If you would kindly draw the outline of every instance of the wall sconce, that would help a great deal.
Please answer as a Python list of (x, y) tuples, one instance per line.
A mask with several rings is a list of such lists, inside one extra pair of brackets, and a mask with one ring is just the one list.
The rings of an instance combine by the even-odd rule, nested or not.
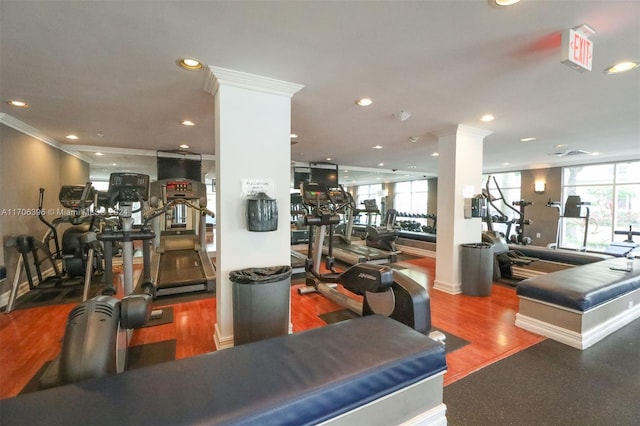
[(534, 185), (534, 192), (538, 194), (543, 194), (546, 190), (546, 183), (544, 182), (535, 182)]

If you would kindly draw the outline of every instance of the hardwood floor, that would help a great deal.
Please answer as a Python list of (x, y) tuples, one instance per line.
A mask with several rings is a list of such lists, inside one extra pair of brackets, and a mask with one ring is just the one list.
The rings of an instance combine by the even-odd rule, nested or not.
[[(399, 263), (409, 275), (417, 281), (428, 285), (430, 294), (433, 326), (467, 340), (469, 344), (447, 355), (448, 370), (445, 376), (445, 386), (454, 382), (483, 367), (520, 351), (540, 341), (544, 338), (513, 326), (518, 304), (514, 289), (494, 285), (491, 297), (473, 297), (461, 295), (450, 295), (433, 289), (433, 281), (435, 274), (435, 259), (420, 258)], [(16, 396), (46, 361), (54, 359), (59, 353), (67, 315), (74, 305), (69, 304), (13, 311), (9, 314), (0, 314), (0, 398)], [(140, 329), (135, 332), (130, 344), (139, 345), (172, 339), (176, 339), (176, 359), (184, 358), (216, 350), (213, 340), (216, 312), (215, 298), (174, 304), (174, 323)], [(317, 315), (342, 309), (343, 308), (318, 294), (298, 295), (297, 288), (301, 286), (301, 280), (294, 279), (291, 291), (291, 302), (293, 333), (326, 325)]]

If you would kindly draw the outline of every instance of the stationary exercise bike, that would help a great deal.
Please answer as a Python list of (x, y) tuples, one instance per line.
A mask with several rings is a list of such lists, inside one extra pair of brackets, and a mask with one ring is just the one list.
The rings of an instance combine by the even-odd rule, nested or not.
[[(333, 267), (332, 245), (333, 227), (341, 221), (337, 213), (350, 201), (343, 188), (330, 191), (327, 186), (313, 183), (305, 183), (302, 187), (303, 202), (311, 209), (304, 219), (305, 225), (309, 225), (309, 256), (306, 260), (305, 267), (307, 273), (306, 286), (298, 290), (300, 294), (319, 292), (324, 296), (359, 315), (381, 314), (395, 319), (424, 334), (428, 334), (431, 328), (430, 301), (427, 290), (408, 277), (393, 270), (389, 267), (364, 263), (356, 264), (339, 274)], [(326, 264), (329, 273), (320, 273), (320, 266), (323, 242), (327, 228), (329, 229), (329, 243)], [(336, 289), (338, 282), (350, 292), (364, 297), (361, 303)], [(314, 242), (314, 228), (318, 228)]]
[[(145, 326), (152, 314), (151, 308), (155, 286), (148, 278), (134, 292), (133, 283), (133, 240), (143, 240), (143, 275), (149, 278), (150, 246), (146, 243), (156, 236), (150, 229), (133, 230), (132, 207), (134, 202), (142, 203), (148, 199), (149, 179), (147, 175), (128, 173), (111, 173), (109, 185), (109, 204), (118, 207), (121, 229), (106, 228), (97, 238), (105, 243), (105, 281), (112, 286), (101, 295), (83, 302), (71, 310), (68, 317), (60, 356), (43, 376), (39, 387), (44, 388), (123, 372), (126, 366), (127, 348), (133, 329)], [(114, 297), (116, 290), (113, 282), (111, 242), (122, 242), (124, 297), (120, 299)]]

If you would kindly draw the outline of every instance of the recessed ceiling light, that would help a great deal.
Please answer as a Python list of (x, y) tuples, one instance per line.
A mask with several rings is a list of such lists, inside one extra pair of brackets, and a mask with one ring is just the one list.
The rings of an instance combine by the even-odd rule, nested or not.
[(435, 152), (430, 155), (434, 157), (440, 156), (439, 155), (439, 153), (437, 152)]
[(631, 70), (636, 68), (640, 66), (640, 62), (636, 61), (626, 61), (614, 65), (607, 68), (602, 73), (609, 74), (616, 74)]
[(373, 148), (371, 149), (381, 149), (384, 147), (380, 145), (376, 145), (371, 147)]
[(378, 167), (379, 165), (380, 167), (385, 165), (383, 164), (385, 163), (378, 163)]
[(80, 138), (76, 135), (74, 134), (70, 134), (65, 137), (68, 139), (73, 140), (77, 140)]
[(182, 149), (186, 149), (190, 148), (190, 146), (186, 144), (182, 144), (178, 147)]
[(195, 123), (189, 120), (184, 120), (179, 123), (185, 126), (194, 126), (195, 124)]
[(508, 162), (505, 162), (501, 164), (504, 166), (506, 166), (512, 164)]
[(494, 120), (496, 118), (493, 115), (489, 114), (485, 114), (479, 119), (484, 122), (489, 122)]
[(298, 134), (292, 133), (291, 132), (290, 138), (293, 139), (298, 138)]
[(28, 104), (22, 101), (14, 100), (10, 100), (6, 102), (6, 103), (12, 106), (26, 108), (30, 107), (29, 106)]
[(361, 98), (356, 101), (356, 104), (360, 106), (368, 106), (372, 104), (374, 102), (373, 99), (369, 98)]
[(95, 155), (98, 156), (102, 156), (105, 155), (101, 152), (96, 152)]
[(110, 166), (117, 166), (118, 164), (114, 162), (110, 163)]
[(418, 167), (414, 165), (411, 166), (408, 166), (409, 169), (415, 169)]
[(596, 156), (600, 155), (600, 152), (592, 152), (588, 155)]
[(536, 138), (534, 137), (526, 137), (519, 140), (522, 142), (528, 142), (536, 140)]
[(503, 7), (510, 6), (519, 2), (521, 0), (488, 0), (490, 5), (494, 7)]
[(187, 70), (193, 71), (202, 69), (203, 66), (201, 62), (193, 58), (183, 58), (177, 61), (178, 65)]
[(569, 145), (565, 144), (557, 144), (552, 147), (558, 149), (566, 148)]
[(326, 160), (326, 161), (330, 161), (333, 159), (331, 157), (327, 157)]

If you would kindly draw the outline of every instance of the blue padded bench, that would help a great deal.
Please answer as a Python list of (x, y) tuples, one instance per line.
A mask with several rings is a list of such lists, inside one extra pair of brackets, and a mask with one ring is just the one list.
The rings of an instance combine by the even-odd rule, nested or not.
[(535, 277), (520, 282), (517, 288), (517, 294), (519, 298), (519, 311), (516, 315), (515, 324), (520, 327), (548, 337), (579, 349), (587, 348), (640, 316), (640, 261), (636, 258), (634, 268), (631, 272), (624, 271), (627, 259), (613, 258)]
[(509, 250), (517, 251), (523, 254), (524, 256), (552, 262), (562, 263), (572, 265), (583, 265), (613, 258), (614, 257), (606, 254), (588, 253), (562, 249), (553, 249), (545, 247), (526, 245), (509, 244), (508, 246)]
[(443, 345), (394, 320), (381, 316), (373, 315), (342, 322), (296, 334), (261, 341), (190, 358), (169, 362), (99, 379), (86, 381), (32, 393), (0, 401), (0, 414), (3, 425), (205, 425), (288, 425), (333, 424), (339, 425), (446, 424), (445, 407), (442, 401), (443, 377), (446, 367)]

